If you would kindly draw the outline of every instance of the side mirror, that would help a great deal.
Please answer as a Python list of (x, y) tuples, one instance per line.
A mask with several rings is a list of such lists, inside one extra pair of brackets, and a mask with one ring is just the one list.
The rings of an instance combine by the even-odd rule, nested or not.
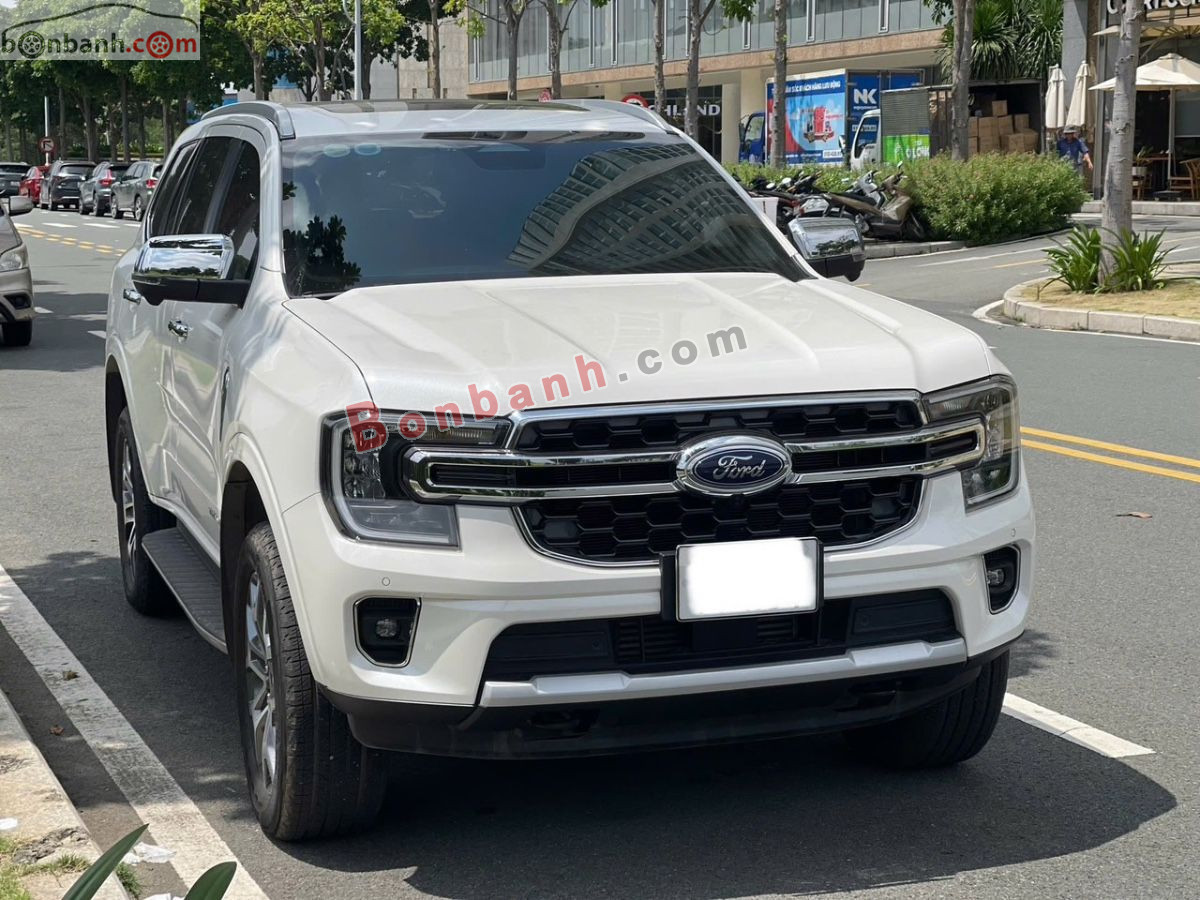
[(820, 274), (828, 278), (845, 277), (850, 281), (856, 281), (865, 267), (865, 250), (860, 232), (855, 222), (849, 219), (827, 218), (793, 218), (789, 224), (792, 239), (806, 260)]
[(5, 211), (10, 217), (27, 214), (31, 212), (33, 208), (32, 200), (27, 196), (21, 195), (17, 195), (6, 198), (5, 205)]
[(132, 278), (135, 287), (150, 305), (157, 305), (166, 300), (237, 305), (241, 306), (248, 293), (249, 281), (228, 279), (235, 256), (232, 241), (228, 236), (213, 234), (164, 236), (150, 238), (142, 249), (135, 263)]

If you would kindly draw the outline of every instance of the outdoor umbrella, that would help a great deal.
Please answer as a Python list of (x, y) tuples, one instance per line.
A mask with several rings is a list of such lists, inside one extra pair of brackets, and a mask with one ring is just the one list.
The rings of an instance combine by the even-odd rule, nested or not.
[[(1175, 94), (1178, 90), (1200, 89), (1200, 65), (1175, 53), (1170, 53), (1137, 68), (1136, 73), (1136, 86), (1139, 91), (1167, 91), (1171, 93), (1169, 112), (1169, 133), (1168, 154), (1171, 174), (1175, 173), (1175, 156), (1174, 152), (1176, 111)], [(1112, 90), (1115, 85), (1115, 78), (1096, 84), (1091, 90)]]
[(1092, 76), (1090, 65), (1085, 61), (1080, 66), (1076, 74), (1069, 105), (1064, 122), (1064, 126), (1076, 127), (1082, 130), (1086, 124), (1086, 116), (1088, 84)]
[(1045, 128), (1049, 130), (1057, 130), (1064, 127), (1066, 114), (1065, 103), (1065, 77), (1060, 66), (1056, 65), (1051, 67), (1048, 79), (1048, 88), (1045, 103)]

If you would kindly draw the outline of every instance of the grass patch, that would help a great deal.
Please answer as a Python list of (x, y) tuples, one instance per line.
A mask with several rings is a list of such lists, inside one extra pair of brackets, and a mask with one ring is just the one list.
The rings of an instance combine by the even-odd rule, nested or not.
[(130, 864), (122, 862), (116, 868), (115, 873), (118, 879), (129, 895), (135, 900), (140, 900), (143, 890), (143, 886), (135, 870)]
[(44, 875), (55, 877), (72, 875), (84, 872), (91, 865), (86, 859), (76, 854), (63, 854), (42, 862), (34, 863), (18, 863), (13, 859), (24, 844), (10, 839), (0, 839), (0, 900), (29, 900), (30, 895), (23, 885), (22, 880), (29, 877)]
[(1190, 319), (1200, 319), (1200, 280), (1170, 280), (1162, 289), (1122, 293), (1087, 293), (1071, 292), (1060, 282), (1039, 288), (1044, 282), (1027, 286), (1022, 292), (1022, 299), (1048, 306), (1101, 311), (1122, 312), (1141, 315), (1169, 316)]

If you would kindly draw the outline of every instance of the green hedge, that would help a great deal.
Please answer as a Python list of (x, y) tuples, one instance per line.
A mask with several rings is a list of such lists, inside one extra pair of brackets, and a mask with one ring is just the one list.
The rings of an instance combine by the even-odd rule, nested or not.
[[(1064, 227), (1087, 199), (1080, 177), (1069, 164), (1051, 156), (983, 154), (959, 163), (944, 155), (932, 159), (909, 162), (905, 167), (918, 210), (934, 238), (960, 240), (973, 244), (984, 244), (1051, 231)], [(727, 167), (745, 185), (758, 173), (771, 180), (800, 171), (820, 171), (819, 185), (825, 189), (839, 190), (849, 173), (838, 167), (819, 169), (796, 167), (782, 171), (742, 164)], [(889, 171), (881, 168), (881, 178)]]

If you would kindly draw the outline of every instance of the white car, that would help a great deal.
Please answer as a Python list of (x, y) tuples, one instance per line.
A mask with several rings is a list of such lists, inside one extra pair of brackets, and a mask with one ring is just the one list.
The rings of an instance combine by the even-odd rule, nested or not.
[(520, 104), (437, 101), (429, 103), (235, 104), (204, 115), (174, 146), (136, 246), (117, 264), (108, 307), (106, 413), (126, 596), (135, 609), (154, 616), (180, 605), (204, 638), (231, 655), (251, 800), (265, 832), (284, 840), (331, 834), (368, 824), (382, 805), (389, 751), (477, 757), (557, 757), (843, 730), (855, 751), (895, 767), (951, 765), (980, 751), (1000, 714), (1011, 644), (1023, 633), (1031, 594), (1034, 522), (1019, 452), (1016, 387), (975, 334), (916, 308), (819, 277), (728, 176), (693, 143), (644, 109), (595, 101)]

